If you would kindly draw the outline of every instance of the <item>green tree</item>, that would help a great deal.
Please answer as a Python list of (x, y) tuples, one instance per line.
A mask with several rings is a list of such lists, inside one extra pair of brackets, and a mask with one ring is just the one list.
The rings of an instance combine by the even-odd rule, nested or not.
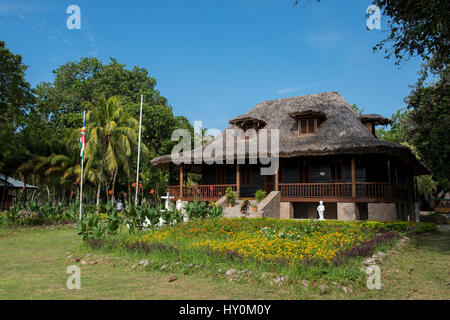
[(156, 80), (148, 75), (148, 70), (134, 66), (132, 70), (127, 70), (125, 65), (112, 58), (110, 64), (104, 64), (96, 58), (83, 58), (77, 62), (68, 62), (54, 71), (55, 80), (51, 83), (40, 83), (35, 90), (38, 98), (37, 109), (43, 117), (47, 117), (54, 121), (58, 127), (64, 127), (68, 125), (77, 125), (73, 119), (75, 114), (80, 114), (84, 107), (85, 101), (93, 103), (102, 96), (111, 97), (120, 95), (124, 104), (140, 102), (140, 95), (144, 94), (144, 101), (151, 105), (166, 105), (167, 101), (164, 97), (160, 96), (159, 91), (155, 89)]
[(0, 41), (0, 137), (0, 172), (7, 174), (12, 173), (17, 165), (15, 164), (23, 160), (25, 151), (17, 137), (17, 131), (23, 127), (27, 115), (33, 107), (34, 102), (34, 98), (32, 90), (29, 84), (25, 79), (25, 72), (27, 68), (22, 62), (22, 56), (13, 54), (7, 47), (4, 41)]
[(439, 189), (446, 192), (450, 191), (450, 123), (449, 86), (448, 82), (441, 78), (440, 80), (428, 86), (417, 85), (406, 100), (410, 111), (408, 125), (404, 126), (406, 139), (409, 144), (413, 145), (424, 162), (428, 166), (432, 173), (433, 179), (438, 182)]
[[(138, 122), (125, 110), (120, 98), (115, 96), (107, 99), (103, 95), (95, 104), (87, 103), (89, 110), (87, 114), (87, 130), (86, 159), (87, 159), (86, 168), (89, 169), (93, 164), (96, 158), (100, 160), (100, 167), (98, 177), (97, 198), (96, 202), (98, 208), (105, 167), (108, 172), (115, 172), (121, 163), (126, 172), (131, 172), (130, 159), (132, 155), (132, 148), (137, 146), (138, 140)], [(141, 144), (141, 150), (144, 155), (147, 151), (145, 144)]]

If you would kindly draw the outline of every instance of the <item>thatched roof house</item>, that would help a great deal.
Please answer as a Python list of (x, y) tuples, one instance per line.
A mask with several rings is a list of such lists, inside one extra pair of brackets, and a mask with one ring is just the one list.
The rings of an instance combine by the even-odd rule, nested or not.
[[(376, 114), (358, 115), (343, 97), (336, 92), (323, 93), (261, 102), (248, 112), (229, 121), (230, 126), (209, 143), (197, 149), (182, 153), (189, 164), (176, 165), (170, 155), (161, 156), (152, 161), (153, 166), (180, 172), (180, 185), (168, 188), (175, 197), (186, 200), (197, 197), (207, 200), (216, 200), (222, 194), (224, 186), (232, 186), (241, 197), (251, 197), (257, 189), (281, 193), (281, 202), (291, 203), (294, 208), (289, 216), (304, 216), (308, 210), (307, 206), (320, 200), (334, 203), (336, 216), (339, 216), (339, 204), (351, 202), (355, 208), (362, 205), (359, 215), (367, 213), (372, 204), (388, 203), (396, 205), (400, 202), (404, 204), (414, 202), (414, 175), (428, 174), (429, 172), (412, 153), (408, 147), (398, 144), (381, 140), (375, 136), (375, 126), (391, 124), (391, 120)], [(232, 159), (250, 158), (249, 146), (262, 135), (262, 129), (277, 129), (279, 133), (279, 170), (272, 176), (262, 176), (259, 169), (263, 167), (247, 160), (246, 164), (239, 163), (207, 165), (211, 160), (230, 159), (230, 150)], [(184, 186), (183, 175), (185, 171), (202, 172), (202, 191), (191, 191), (192, 187)], [(241, 129), (247, 132), (244, 136), (234, 133), (233, 143), (238, 140), (246, 145), (245, 154), (237, 153), (235, 143), (231, 149), (226, 146), (228, 129)], [(214, 150), (209, 156), (203, 157), (203, 161), (193, 163), (196, 154), (200, 154), (208, 148)], [(404, 218), (408, 209), (396, 209), (396, 217)], [(273, 144), (269, 134), (268, 145)], [(372, 210), (371, 216), (379, 214)], [(394, 215), (391, 210), (390, 218)]]
[[(259, 123), (261, 128), (268, 129), (278, 129), (280, 133), (280, 149), (279, 154), (280, 158), (290, 158), (300, 156), (339, 155), (340, 154), (369, 154), (373, 153), (391, 155), (401, 158), (409, 163), (414, 169), (416, 174), (427, 174), (428, 170), (417, 160), (408, 147), (399, 144), (381, 140), (368, 131), (363, 123), (372, 122), (374, 126), (380, 124), (390, 124), (391, 120), (375, 114), (363, 115), (358, 115), (341, 95), (336, 92), (326, 92), (328, 93), (315, 94), (267, 101), (260, 103), (248, 112), (229, 121), (231, 125), (229, 129), (238, 128), (250, 122)], [(322, 119), (319, 130), (314, 134), (297, 135), (297, 118), (311, 115), (317, 115)], [(152, 164), (158, 167), (168, 169), (171, 161), (170, 154), (153, 159)], [(196, 151), (192, 150), (192, 158)]]

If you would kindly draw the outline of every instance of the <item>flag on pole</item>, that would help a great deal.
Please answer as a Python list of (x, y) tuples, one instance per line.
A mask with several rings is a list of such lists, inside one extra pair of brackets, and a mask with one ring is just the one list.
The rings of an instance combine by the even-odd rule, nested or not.
[(86, 119), (84, 115), (84, 117), (83, 126), (81, 131), (80, 142), (80, 156), (83, 160), (84, 159), (84, 155), (86, 140)]

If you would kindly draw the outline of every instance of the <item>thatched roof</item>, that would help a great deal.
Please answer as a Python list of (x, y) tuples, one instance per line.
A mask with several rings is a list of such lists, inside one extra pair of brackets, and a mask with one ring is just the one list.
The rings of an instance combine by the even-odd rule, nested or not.
[(262, 125), (264, 125), (267, 123), (263, 120), (258, 118), (253, 117), (239, 116), (229, 121), (230, 124), (235, 125), (242, 125), (243, 123), (250, 122), (258, 123)]
[(392, 120), (384, 117), (378, 114), (363, 114), (365, 115), (360, 115), (359, 117), (362, 123), (369, 122), (371, 122), (376, 125), (385, 125), (392, 124)]
[[(279, 156), (283, 158), (289, 158), (301, 156), (317, 156), (343, 154), (388, 154), (402, 159), (412, 167), (417, 174), (425, 174), (429, 171), (412, 155), (409, 148), (395, 143), (383, 141), (372, 135), (361, 122), (358, 114), (354, 111), (343, 97), (336, 92), (322, 93), (262, 102), (245, 114), (234, 119), (255, 119), (266, 124), (264, 129), (278, 129), (280, 133), (279, 143), (280, 147)], [(315, 134), (297, 135), (297, 122), (292, 116), (300, 115), (305, 112), (310, 113), (324, 114), (325, 119)], [(171, 156), (167, 155), (153, 159), (152, 164), (162, 168), (168, 168), (171, 161)], [(225, 146), (224, 151), (216, 150), (218, 156), (225, 158)], [(225, 131), (208, 144), (213, 143), (220, 136), (224, 137)], [(237, 128), (234, 123), (228, 129)]]

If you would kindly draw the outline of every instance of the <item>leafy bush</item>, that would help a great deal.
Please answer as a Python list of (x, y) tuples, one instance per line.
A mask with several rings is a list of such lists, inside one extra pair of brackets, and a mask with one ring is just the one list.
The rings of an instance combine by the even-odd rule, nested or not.
[(243, 200), (243, 201), (241, 205), (240, 210), (242, 214), (247, 214), (250, 206), (250, 199), (247, 199)]
[(197, 200), (194, 201), (189, 203), (185, 206), (185, 210), (187, 215), (190, 219), (205, 219), (207, 218), (209, 213), (208, 210), (207, 204), (205, 202), (201, 202)]
[(402, 221), (392, 221), (388, 222), (372, 221), (366, 221), (361, 223), (363, 227), (377, 232), (386, 231), (392, 231), (396, 232), (414, 234), (418, 234), (426, 232), (436, 232), (436, 225), (432, 223), (422, 223)]
[(261, 190), (257, 190), (255, 194), (255, 197), (258, 203), (261, 203), (264, 199), (265, 197), (266, 199), (267, 193), (265, 191), (260, 189)]
[(162, 219), (164, 220), (165, 224), (172, 225), (176, 223), (180, 223), (184, 221), (183, 215), (182, 215), (181, 211), (176, 209), (177, 208), (172, 208), (172, 210), (164, 210), (162, 213)]
[(31, 226), (39, 224), (40, 217), (40, 213), (38, 212), (34, 212), (22, 210), (23, 211), (20, 211), (16, 219), (16, 223), (19, 225), (27, 225)]
[(99, 215), (95, 214), (89, 214), (84, 216), (81, 220), (77, 222), (78, 232), (82, 237), (85, 242), (89, 242), (92, 239), (98, 240), (102, 238), (107, 228), (107, 221), (101, 220)]
[(236, 193), (233, 191), (232, 187), (227, 187), (226, 190), (226, 194), (225, 194), (227, 199), (227, 203), (229, 204), (234, 205), (237, 197)]
[(214, 202), (212, 202), (209, 207), (208, 212), (208, 216), (210, 219), (214, 219), (219, 218), (223, 215), (223, 207)]

